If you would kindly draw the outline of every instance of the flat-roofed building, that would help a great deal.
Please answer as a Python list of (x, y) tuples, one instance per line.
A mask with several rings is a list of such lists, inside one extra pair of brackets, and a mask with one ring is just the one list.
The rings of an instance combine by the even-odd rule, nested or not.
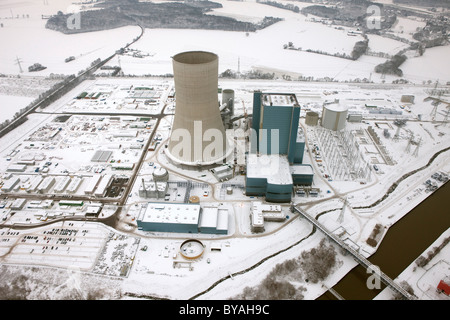
[(141, 210), (137, 219), (138, 229), (145, 231), (163, 232), (186, 233), (224, 234), (228, 234), (228, 209), (217, 206), (206, 206), (203, 208), (198, 204), (174, 203), (166, 203), (150, 202), (140, 208)]
[(23, 164), (13, 164), (8, 167), (6, 171), (9, 172), (25, 172), (27, 165)]
[(95, 176), (91, 177), (87, 186), (84, 191), (84, 192), (86, 195), (93, 194), (99, 183), (102, 176), (100, 175), (93, 175)]
[(293, 180), (290, 171), (289, 163), (286, 155), (280, 155), (276, 154), (266, 155), (249, 154), (248, 156), (246, 180), (246, 196), (265, 196), (267, 201), (274, 202), (290, 202), (292, 196)]
[(96, 189), (94, 193), (95, 196), (99, 197), (103, 197), (105, 194), (107, 189), (113, 180), (113, 176), (111, 175), (107, 175), (103, 176)]
[(20, 198), (21, 199), (16, 199), (11, 206), (11, 209), (14, 210), (19, 210), (23, 209), (24, 206), (26, 202), (26, 199)]
[(20, 182), (20, 178), (18, 177), (11, 177), (11, 178), (5, 181), (1, 189), (3, 193), (4, 192), (9, 192), (13, 191), (13, 190)]
[(291, 165), (290, 169), (293, 180), (293, 184), (296, 185), (304, 185), (311, 186), (313, 182), (314, 172), (314, 171), (311, 165), (307, 164), (299, 164), (295, 165)]
[(289, 93), (263, 93), (259, 91), (255, 91), (253, 97), (253, 118), (252, 127), (256, 136), (252, 144), (253, 148), (259, 152), (265, 154), (284, 154), (288, 156), (289, 163), (294, 163), (296, 150), (302, 146), (297, 142), (299, 126), (300, 107), (295, 94)]
[(43, 180), (43, 177), (41, 176), (37, 176), (32, 180), (28, 189), (27, 190), (28, 193), (35, 192), (36, 192), (39, 185)]
[(60, 179), (56, 185), (53, 192), (60, 193), (64, 192), (67, 187), (70, 183), (71, 182), (71, 178), (69, 176), (65, 176), (61, 178)]
[(228, 164), (225, 164), (218, 167), (214, 168), (210, 170), (217, 180), (221, 182), (224, 181), (231, 179), (233, 176), (233, 168), (232, 166)]
[(251, 208), (251, 230), (254, 232), (264, 232), (264, 221), (272, 221), (281, 222), (285, 220), (286, 218), (285, 214), (283, 213), (281, 205), (269, 204), (263, 203), (259, 201), (253, 201)]
[(111, 156), (113, 152), (112, 151), (98, 150), (94, 153), (94, 155), (91, 159), (92, 162), (107, 162)]
[(200, 233), (213, 234), (228, 234), (228, 209), (222, 208), (215, 206), (203, 206), (201, 212), (201, 216), (199, 224), (199, 229)]
[(71, 194), (76, 193), (76, 192), (81, 184), (82, 180), (82, 178), (80, 177), (74, 177), (71, 181), (66, 190), (67, 192)]
[(55, 183), (56, 181), (57, 180), (53, 177), (50, 176), (45, 178), (44, 179), (39, 185), (37, 189), (37, 192), (40, 193), (48, 193)]
[(169, 204), (163, 203), (156, 203), (150, 202), (141, 208), (137, 222), (138, 228), (145, 231), (164, 232), (193, 233), (199, 233), (198, 227), (201, 208), (199, 204), (185, 204), (173, 203)]

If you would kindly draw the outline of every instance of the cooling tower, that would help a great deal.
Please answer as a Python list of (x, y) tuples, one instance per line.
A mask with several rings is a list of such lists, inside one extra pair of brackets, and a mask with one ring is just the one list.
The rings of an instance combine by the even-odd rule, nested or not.
[(219, 109), (218, 92), (218, 57), (215, 53), (197, 51), (179, 53), (173, 57), (173, 65), (176, 100), (176, 108), (171, 135), (166, 154), (174, 162), (185, 165), (208, 165), (221, 162), (226, 156), (228, 150), (226, 136)]

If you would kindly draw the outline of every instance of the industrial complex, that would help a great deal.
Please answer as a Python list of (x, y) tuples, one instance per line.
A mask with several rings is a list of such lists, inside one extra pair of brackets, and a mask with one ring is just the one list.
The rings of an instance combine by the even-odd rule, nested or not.
[[(174, 78), (102, 78), (85, 81), (42, 112), (35, 112), (25, 124), (22, 136), (10, 133), (2, 138), (0, 189), (0, 244), (2, 263), (43, 265), (49, 267), (63, 267), (80, 262), (78, 266), (83, 272), (110, 276), (129, 280), (129, 291), (144, 292), (145, 283), (153, 283), (149, 296), (159, 297), (160, 279), (167, 282), (183, 281), (190, 289), (180, 293), (175, 286), (160, 296), (176, 298), (194, 295), (196, 282), (200, 292), (208, 292), (218, 279), (234, 279), (233, 275), (249, 272), (268, 256), (281, 254), (310, 236), (312, 225), (302, 216), (302, 212), (312, 217), (326, 215), (321, 222), (332, 240), (338, 238), (343, 249), (366, 258), (375, 252), (389, 226), (448, 180), (449, 127), (446, 121), (450, 108), (442, 108), (438, 120), (428, 118), (429, 92), (417, 87), (388, 91), (374, 90), (368, 85), (279, 83), (275, 86), (256, 81), (218, 80), (219, 57), (212, 52), (188, 51), (173, 56)], [(392, 181), (403, 182), (401, 190), (393, 192)], [(350, 259), (342, 268), (353, 269), (355, 261)], [(373, 236), (382, 224), (381, 233)], [(88, 254), (80, 254), (86, 246)]]

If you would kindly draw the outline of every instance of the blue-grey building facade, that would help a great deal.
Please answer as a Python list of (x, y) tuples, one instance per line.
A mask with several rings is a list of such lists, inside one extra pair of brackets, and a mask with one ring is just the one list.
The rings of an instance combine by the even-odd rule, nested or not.
[[(293, 185), (311, 185), (313, 181), (313, 172), (311, 166), (299, 171), (297, 165), (302, 165), (305, 145), (305, 137), (303, 131), (299, 126), (300, 111), (301, 109), (295, 95), (291, 93), (263, 93), (257, 90), (253, 96), (253, 110), (251, 146), (249, 155), (247, 159), (246, 194), (250, 196), (265, 196), (268, 202), (291, 202)], [(298, 170), (290, 170), (294, 166)], [(263, 157), (266, 162), (262, 162)]]

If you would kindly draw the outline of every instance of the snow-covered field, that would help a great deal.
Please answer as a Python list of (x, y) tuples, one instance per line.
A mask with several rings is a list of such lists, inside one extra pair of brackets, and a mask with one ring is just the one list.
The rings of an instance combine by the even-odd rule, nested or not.
[[(254, 33), (202, 30), (146, 29), (143, 38), (130, 48), (149, 55), (142, 58), (133, 57), (129, 55), (116, 56), (108, 65), (122, 67), (124, 74), (131, 75), (160, 75), (172, 73), (171, 57), (179, 52), (191, 50), (203, 50), (215, 52), (219, 55), (219, 73), (228, 69), (244, 72), (256, 69), (264, 72), (275, 73), (277, 77), (288, 75), (294, 80), (300, 76), (318, 79), (326, 77), (341, 81), (360, 79), (369, 79), (375, 82), (384, 81), (388, 83), (399, 78), (392, 76), (382, 76), (374, 72), (374, 67), (387, 59), (373, 56), (363, 56), (356, 61), (304, 51), (309, 49), (331, 54), (350, 54), (356, 41), (362, 40), (362, 36), (348, 36), (346, 28), (339, 30), (333, 26), (312, 21), (312, 16), (306, 17), (298, 13), (254, 2), (242, 2), (219, 0), (223, 8), (213, 10), (210, 14), (225, 15), (246, 21), (259, 22), (266, 16), (280, 17), (284, 20)], [(95, 59), (108, 57), (136, 37), (141, 32), (138, 27), (126, 27), (105, 31), (71, 35), (66, 35), (45, 28), (45, 20), (40, 16), (54, 14), (59, 10), (72, 13), (73, 7), (70, 0), (44, 2), (37, 0), (25, 2), (14, 0), (3, 1), (0, 7), (0, 15), (3, 26), (0, 30), (0, 38), (4, 44), (0, 53), (0, 74), (46, 76), (50, 74), (76, 74), (81, 70), (87, 68)], [(404, 78), (417, 83), (430, 80), (444, 82), (449, 81), (450, 65), (443, 63), (448, 55), (450, 46), (428, 49), (422, 57), (411, 57), (400, 67), (404, 72)], [(393, 54), (404, 48), (405, 44), (399, 41), (370, 34), (369, 47), (371, 51)], [(408, 38), (417, 27), (424, 27), (424, 21), (401, 17), (393, 29), (395, 35)], [(34, 73), (28, 72), (28, 67), (35, 63), (40, 63), (48, 68)], [(303, 51), (287, 50), (282, 47), (290, 42)], [(8, 104), (12, 114), (24, 106)], [(63, 60), (70, 56), (74, 56), (75, 60), (67, 63)], [(299, 2), (295, 4), (301, 8), (308, 4)]]
[(0, 123), (6, 120), (11, 119), (12, 119), (16, 112), (22, 108), (27, 106), (30, 102), (34, 100), (33, 98), (7, 95), (0, 95), (0, 99), (1, 103), (0, 108)]
[[(51, 74), (63, 74), (67, 75), (76, 74), (81, 70), (86, 69), (96, 58), (104, 59), (112, 55), (117, 50), (127, 44), (140, 34), (140, 28), (135, 26), (125, 27), (106, 31), (67, 35), (45, 28), (46, 21), (38, 18), (21, 18), (4, 21), (4, 27), (0, 29), (0, 38), (4, 44), (0, 53), (0, 73), (7, 74), (19, 74), (37, 76), (47, 76)], [(28, 67), (38, 62), (48, 69), (35, 72), (29, 72)], [(65, 59), (73, 55), (76, 59), (66, 64)], [(17, 63), (18, 58), (20, 62), (20, 67)], [(21, 67), (24, 72), (19, 72)]]

